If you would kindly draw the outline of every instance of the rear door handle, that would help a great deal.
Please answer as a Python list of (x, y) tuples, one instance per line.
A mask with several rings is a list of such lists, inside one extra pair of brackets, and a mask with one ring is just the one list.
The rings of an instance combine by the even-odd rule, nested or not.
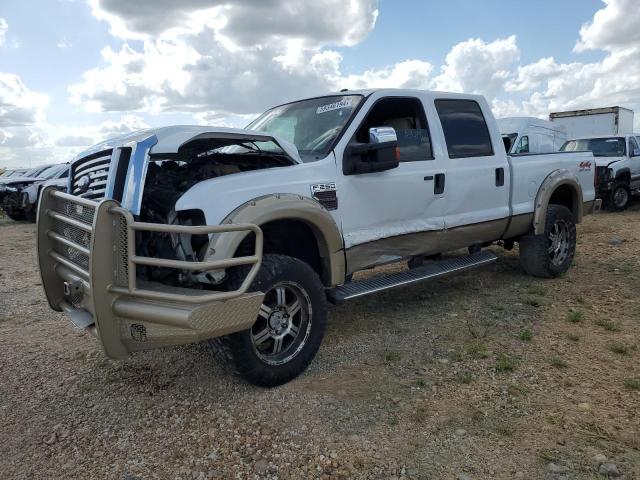
[(434, 194), (440, 194), (444, 193), (445, 185), (445, 175), (444, 173), (440, 173), (435, 175), (434, 190)]
[(505, 178), (504, 177), (504, 168), (500, 167), (502, 168), (496, 168), (495, 173), (495, 185), (499, 187), (504, 185)]

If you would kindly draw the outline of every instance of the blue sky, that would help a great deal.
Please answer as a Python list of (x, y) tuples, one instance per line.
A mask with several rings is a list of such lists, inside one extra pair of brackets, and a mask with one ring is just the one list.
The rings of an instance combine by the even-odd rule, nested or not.
[(0, 1), (0, 166), (65, 159), (99, 139), (137, 128), (175, 123), (214, 123), (239, 126), (271, 104), (332, 89), (386, 86), (442, 89), (486, 94), (498, 116), (526, 114), (544, 117), (552, 109), (601, 106), (612, 102), (635, 108), (640, 104), (637, 81), (640, 77), (640, 18), (633, 0), (446, 0), (317, 0), (312, 5), (302, 0), (273, 0), (269, 9), (265, 2), (210, 0), (136, 0), (32, 0), (28, 2)]

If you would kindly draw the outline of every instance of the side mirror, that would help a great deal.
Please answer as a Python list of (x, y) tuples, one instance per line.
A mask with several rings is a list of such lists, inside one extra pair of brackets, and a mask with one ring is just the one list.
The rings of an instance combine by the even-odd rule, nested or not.
[(369, 143), (352, 143), (346, 147), (343, 157), (343, 174), (348, 175), (379, 172), (389, 170), (398, 167), (399, 163), (399, 155), (397, 137), (395, 130), (391, 127), (376, 127), (369, 129)]
[(631, 153), (631, 157), (639, 157), (640, 155), (640, 148), (634, 148)]

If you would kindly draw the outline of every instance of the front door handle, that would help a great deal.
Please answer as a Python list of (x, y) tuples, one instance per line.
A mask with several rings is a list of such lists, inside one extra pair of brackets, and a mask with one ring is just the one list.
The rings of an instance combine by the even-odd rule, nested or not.
[(504, 168), (496, 168), (495, 173), (495, 185), (499, 187), (504, 185), (505, 178), (504, 177)]
[(444, 173), (440, 173), (435, 175), (434, 190), (434, 194), (440, 194), (444, 193), (445, 185), (445, 175)]

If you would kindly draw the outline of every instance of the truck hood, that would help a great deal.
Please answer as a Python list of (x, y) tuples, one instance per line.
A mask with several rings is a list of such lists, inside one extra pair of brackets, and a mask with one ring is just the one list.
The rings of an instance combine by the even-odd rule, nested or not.
[(624, 157), (594, 157), (596, 166), (601, 167), (607, 167), (614, 163), (616, 163), (622, 161), (626, 159), (626, 157), (622, 156)]
[(156, 137), (157, 141), (150, 150), (149, 154), (164, 154), (177, 153), (180, 147), (186, 143), (197, 138), (218, 139), (220, 147), (237, 142), (238, 140), (253, 141), (273, 141), (278, 144), (287, 155), (296, 163), (303, 163), (295, 145), (275, 135), (269, 133), (250, 130), (220, 127), (184, 125), (182, 126), (170, 126), (136, 131), (105, 141), (93, 146), (77, 155), (74, 160), (82, 158), (91, 154), (133, 142), (139, 142), (152, 136)]
[(31, 183), (39, 181), (40, 181), (44, 180), (38, 177), (16, 177), (14, 178), (8, 178), (4, 181), (0, 181), (0, 184), (9, 186), (11, 185), (27, 183)]

